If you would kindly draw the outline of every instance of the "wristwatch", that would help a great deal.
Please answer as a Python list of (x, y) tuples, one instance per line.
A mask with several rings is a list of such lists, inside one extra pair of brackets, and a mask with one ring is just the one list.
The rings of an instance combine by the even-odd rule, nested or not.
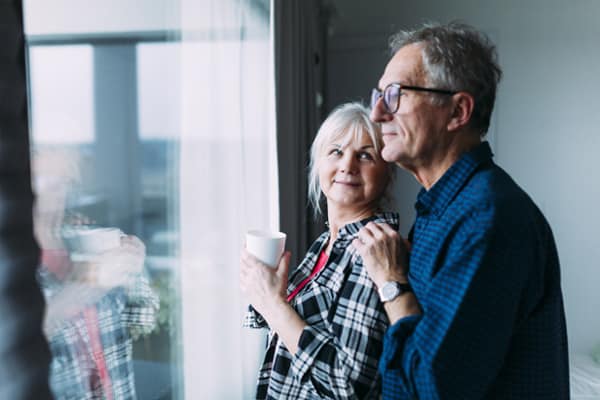
[(394, 281), (387, 281), (379, 288), (378, 292), (381, 302), (388, 302), (394, 299), (400, 295), (407, 292), (412, 292), (412, 289), (409, 283), (402, 283)]

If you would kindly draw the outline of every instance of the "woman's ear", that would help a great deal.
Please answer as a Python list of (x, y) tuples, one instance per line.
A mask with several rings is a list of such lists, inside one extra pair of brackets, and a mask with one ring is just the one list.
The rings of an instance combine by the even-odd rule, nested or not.
[(472, 115), (474, 108), (474, 99), (472, 95), (466, 92), (458, 92), (452, 96), (452, 105), (453, 107), (451, 116), (447, 126), (448, 131), (454, 131), (460, 129), (468, 124)]

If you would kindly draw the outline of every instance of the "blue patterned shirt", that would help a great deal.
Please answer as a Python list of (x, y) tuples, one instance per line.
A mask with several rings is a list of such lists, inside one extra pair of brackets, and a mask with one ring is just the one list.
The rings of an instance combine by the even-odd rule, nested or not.
[(384, 399), (569, 399), (567, 335), (561, 289), (558, 255), (550, 227), (542, 214), (523, 190), (499, 167), (493, 163), (489, 145), (485, 142), (463, 155), (439, 180), (429, 191), (422, 189), (415, 204), (417, 215), (411, 234), (412, 247), (408, 277), (423, 311), (423, 315), (406, 317), (398, 321), (387, 330), (380, 364)]

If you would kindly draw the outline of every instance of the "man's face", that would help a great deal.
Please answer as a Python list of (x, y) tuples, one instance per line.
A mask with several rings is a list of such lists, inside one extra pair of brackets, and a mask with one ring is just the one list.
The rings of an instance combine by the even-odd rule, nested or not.
[[(372, 110), (371, 119), (375, 122), (381, 122), (384, 146), (382, 150), (382, 158), (389, 162), (394, 162), (411, 171), (416, 172), (423, 167), (427, 168), (435, 159), (436, 155), (444, 148), (447, 137), (445, 133), (451, 107), (447, 106), (436, 106), (432, 105), (427, 93), (409, 90), (403, 90), (400, 97), (398, 110), (392, 114), (386, 111), (381, 98)], [(379, 89), (383, 91), (390, 83), (429, 87), (424, 70), (420, 45), (416, 44), (411, 44), (400, 49), (389, 62), (379, 82)]]

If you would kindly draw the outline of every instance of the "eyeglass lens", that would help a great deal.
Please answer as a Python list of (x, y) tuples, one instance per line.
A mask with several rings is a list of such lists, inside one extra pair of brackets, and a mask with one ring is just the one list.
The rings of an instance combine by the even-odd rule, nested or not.
[(396, 112), (398, 108), (399, 103), (400, 91), (400, 87), (394, 85), (390, 85), (384, 89), (383, 93), (376, 89), (372, 89), (371, 102), (371, 108), (375, 108), (377, 102), (383, 95), (384, 106), (387, 112), (392, 113)]
[(372, 89), (371, 98), (371, 109), (374, 109), (376, 106), (376, 104), (379, 99), (382, 95), (380, 91), (378, 89), (374, 88)]
[(393, 113), (397, 111), (399, 103), (400, 92), (400, 88), (396, 85), (392, 85), (385, 88), (383, 95), (386, 107), (389, 113)]

